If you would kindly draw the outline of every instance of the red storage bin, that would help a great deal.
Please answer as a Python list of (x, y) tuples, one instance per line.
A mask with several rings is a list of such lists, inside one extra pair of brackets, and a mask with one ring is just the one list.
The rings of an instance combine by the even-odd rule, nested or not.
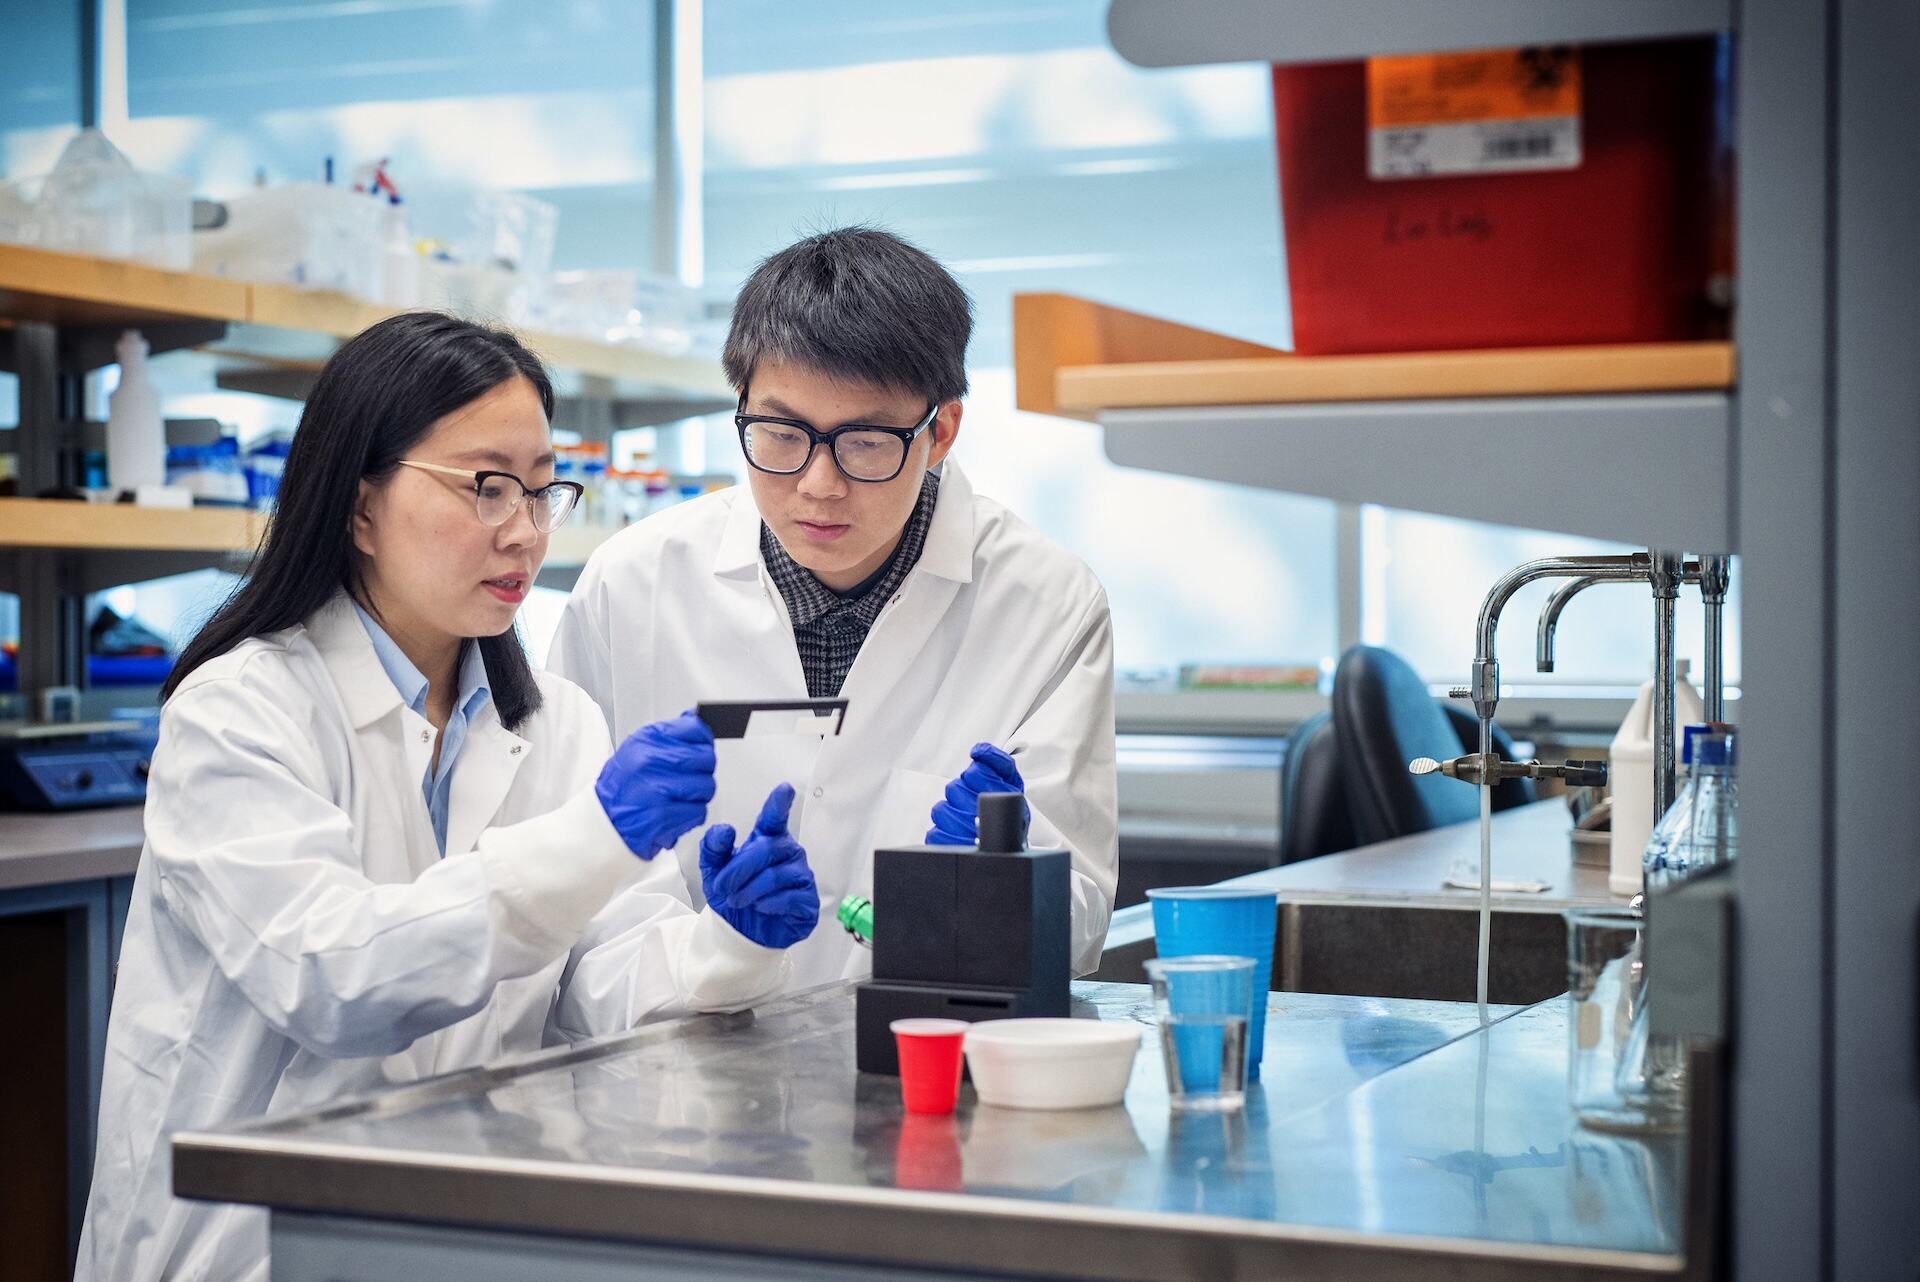
[[(1717, 43), (1706, 40), (1386, 59), (1363, 63), (1276, 67), (1273, 74), (1282, 209), (1296, 351), (1317, 354), (1701, 339), (1724, 333), (1724, 313), (1709, 300), (1714, 253)], [(1578, 154), (1573, 168), (1375, 177), (1371, 168), (1565, 164), (1575, 140)], [(1577, 105), (1577, 126), (1565, 122), (1567, 104)]]

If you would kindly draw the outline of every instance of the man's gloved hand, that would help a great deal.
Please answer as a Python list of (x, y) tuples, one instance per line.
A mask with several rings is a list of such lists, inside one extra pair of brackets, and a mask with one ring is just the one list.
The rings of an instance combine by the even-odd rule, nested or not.
[(962, 773), (947, 786), (944, 797), (929, 812), (933, 825), (926, 835), (924, 843), (932, 845), (976, 845), (978, 840), (977, 824), (978, 798), (985, 793), (1024, 793), (1024, 783), (1011, 755), (990, 743), (977, 743), (970, 751), (971, 762)]
[(766, 948), (785, 949), (807, 938), (818, 924), (820, 905), (818, 890), (803, 847), (788, 831), (787, 820), (796, 791), (783, 782), (769, 795), (751, 833), (736, 851), (734, 827), (716, 823), (701, 839), (700, 864), (703, 890), (709, 906), (745, 938)]
[(715, 795), (716, 754), (711, 730), (690, 711), (675, 718), (640, 727), (615, 749), (598, 776), (594, 791), (612, 824), (633, 853), (645, 860), (668, 848), (706, 819), (706, 805)]

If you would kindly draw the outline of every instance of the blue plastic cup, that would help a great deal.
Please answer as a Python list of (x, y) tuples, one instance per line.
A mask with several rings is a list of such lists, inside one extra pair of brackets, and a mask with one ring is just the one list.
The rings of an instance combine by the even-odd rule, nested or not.
[(1253, 958), (1255, 964), (1249, 1020), (1248, 1079), (1258, 1080), (1264, 1043), (1267, 997), (1270, 987), (1277, 914), (1277, 891), (1227, 886), (1193, 886), (1148, 889), (1147, 894), (1153, 906), (1157, 954), (1162, 958), (1202, 955), (1235, 955)]

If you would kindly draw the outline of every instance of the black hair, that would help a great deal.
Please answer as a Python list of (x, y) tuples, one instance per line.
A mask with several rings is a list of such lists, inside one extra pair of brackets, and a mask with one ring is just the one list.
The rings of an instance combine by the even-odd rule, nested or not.
[(871, 226), (849, 226), (814, 234), (761, 261), (739, 291), (722, 357), (725, 374), (734, 387), (744, 392), (759, 360), (789, 361), (835, 378), (903, 390), (937, 404), (961, 398), (967, 391), (965, 356), (972, 329), (972, 302), (964, 289), (933, 257), (895, 234)]
[[(243, 582), (182, 651), (160, 693), (164, 702), (191, 672), (244, 640), (299, 624), (344, 588), (364, 603), (359, 559), (350, 528), (361, 480), (383, 480), (439, 420), (518, 376), (531, 382), (550, 420), (554, 401), (551, 382), (539, 359), (512, 334), (436, 312), (409, 312), (383, 319), (342, 345), (326, 363), (308, 397), (286, 461), (274, 518)], [(538, 687), (516, 628), (496, 636), (478, 638), (491, 693), (503, 725), (514, 730), (541, 705)]]

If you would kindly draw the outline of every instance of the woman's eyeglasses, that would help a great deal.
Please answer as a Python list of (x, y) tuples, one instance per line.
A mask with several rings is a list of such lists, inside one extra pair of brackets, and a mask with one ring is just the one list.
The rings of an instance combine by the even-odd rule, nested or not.
[(475, 498), (475, 510), (480, 521), (490, 527), (500, 526), (510, 520), (523, 503), (528, 505), (534, 526), (541, 532), (550, 533), (562, 525), (577, 506), (584, 492), (582, 484), (569, 481), (555, 481), (536, 489), (528, 486), (513, 473), (487, 470), (475, 471), (403, 459), (400, 465), (467, 479), (471, 482)]

